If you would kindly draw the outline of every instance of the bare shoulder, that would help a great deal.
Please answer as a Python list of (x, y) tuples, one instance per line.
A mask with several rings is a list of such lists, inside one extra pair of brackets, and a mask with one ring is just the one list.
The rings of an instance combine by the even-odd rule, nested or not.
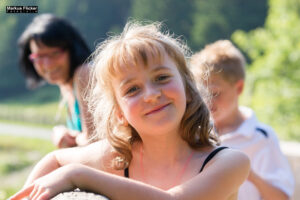
[(247, 155), (240, 151), (228, 148), (223, 150), (216, 155), (208, 165), (204, 171), (209, 174), (213, 174), (217, 176), (222, 177), (223, 177), (225, 181), (226, 179), (230, 179), (233, 185), (237, 187), (244, 182), (248, 176), (250, 169), (250, 161)]
[(218, 163), (222, 163), (222, 167), (226, 167), (227, 166), (230, 168), (234, 169), (235, 167), (239, 168), (243, 167), (247, 170), (250, 166), (250, 161), (247, 155), (241, 151), (229, 148), (227, 148), (218, 153), (212, 161), (211, 164)]
[[(250, 168), (250, 162), (247, 156), (243, 153), (239, 151), (231, 149), (224, 149), (218, 152), (207, 164), (204, 169), (193, 178), (178, 187), (174, 187), (169, 191), (176, 195), (184, 197), (185, 195), (200, 196), (204, 199), (229, 199), (234, 196), (235, 196), (241, 184), (245, 181), (248, 176)], [(183, 197), (178, 199), (184, 199)]]
[(220, 154), (223, 155), (219, 157), (221, 158), (225, 157), (228, 158), (234, 158), (238, 160), (242, 160), (246, 161), (249, 160), (247, 155), (241, 151), (235, 149), (229, 148), (227, 148), (220, 152)]
[(56, 151), (55, 155), (57, 159), (61, 165), (64, 165), (72, 163), (78, 163), (102, 170), (105, 170), (106, 166), (105, 163), (107, 163), (112, 157), (114, 155), (112, 146), (111, 146), (107, 140), (100, 140), (98, 141), (90, 144), (86, 146), (69, 148), (58, 150)]

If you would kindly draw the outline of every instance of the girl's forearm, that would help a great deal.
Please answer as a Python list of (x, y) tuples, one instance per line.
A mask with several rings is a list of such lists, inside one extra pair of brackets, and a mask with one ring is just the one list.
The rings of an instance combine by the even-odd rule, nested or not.
[(35, 181), (37, 179), (51, 172), (60, 167), (60, 166), (57, 160), (54, 152), (47, 154), (41, 161), (39, 161), (30, 174), (27, 179), (24, 185), (24, 187), (28, 186), (29, 185)]
[(171, 194), (158, 188), (136, 181), (132, 180), (122, 177), (97, 170), (81, 165), (77, 165), (70, 174), (71, 180), (74, 185), (79, 188), (85, 190), (91, 191), (95, 193), (101, 194), (111, 199), (118, 200), (126, 199), (137, 200), (144, 199), (142, 200), (164, 199), (164, 200), (173, 199)]

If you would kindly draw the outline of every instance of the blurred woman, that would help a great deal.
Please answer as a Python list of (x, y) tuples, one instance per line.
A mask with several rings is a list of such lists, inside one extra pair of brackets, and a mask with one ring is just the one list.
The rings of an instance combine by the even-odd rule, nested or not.
[(87, 45), (77, 30), (66, 20), (55, 16), (51, 14), (43, 14), (35, 17), (31, 23), (27, 27), (20, 37), (18, 42), (19, 48), (19, 58), (21, 69), (25, 76), (28, 88), (32, 89), (40, 86), (44, 81), (58, 86), (60, 90), (63, 99), (66, 103), (67, 111), (67, 126), (54, 126), (52, 138), (55, 145), (60, 148), (80, 145), (84, 145), (88, 143), (88, 139), (93, 130), (92, 121), (88, 112), (86, 104), (83, 99), (83, 92), (88, 82), (88, 77), (89, 71), (88, 66), (83, 63), (91, 53)]

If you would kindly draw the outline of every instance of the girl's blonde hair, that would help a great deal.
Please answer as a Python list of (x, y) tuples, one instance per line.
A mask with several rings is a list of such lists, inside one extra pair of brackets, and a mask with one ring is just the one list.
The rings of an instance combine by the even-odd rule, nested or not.
[(122, 33), (118, 36), (112, 36), (98, 46), (92, 57), (92, 80), (90, 86), (91, 88), (89, 96), (89, 107), (94, 116), (94, 122), (96, 129), (96, 135), (101, 138), (107, 138), (110, 143), (115, 149), (118, 156), (114, 159), (113, 166), (116, 169), (123, 169), (128, 166), (132, 158), (131, 150), (133, 142), (141, 140), (140, 136), (132, 126), (124, 126), (119, 121), (117, 115), (118, 104), (114, 92), (111, 81), (113, 77), (122, 72), (123, 69), (139, 66), (141, 61), (146, 67), (149, 63), (149, 60), (153, 59), (161, 62), (165, 53), (175, 62), (184, 82), (187, 99), (186, 110), (181, 122), (181, 137), (193, 148), (198, 148), (211, 145), (217, 141), (215, 137), (211, 132), (211, 128), (209, 118), (209, 112), (205, 104), (196, 89), (194, 80), (187, 66), (185, 56), (189, 55), (189, 49), (177, 38), (175, 38), (167, 32), (160, 31), (163, 28), (161, 23), (152, 23), (144, 25), (133, 21), (127, 23)]

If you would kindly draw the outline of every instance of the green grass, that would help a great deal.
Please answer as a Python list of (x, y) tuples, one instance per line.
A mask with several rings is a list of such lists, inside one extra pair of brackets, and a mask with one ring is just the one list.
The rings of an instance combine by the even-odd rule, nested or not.
[[(60, 111), (58, 105), (60, 103), (56, 102), (52, 102), (43, 104), (21, 104), (17, 102), (7, 102), (5, 103), (0, 103), (0, 120), (8, 122), (8, 121), (12, 121), (14, 123), (18, 122), (17, 123), (30, 125), (30, 124), (35, 126), (37, 125), (42, 126), (46, 126), (50, 127), (54, 125), (59, 124), (65, 123), (65, 119), (66, 113), (65, 109), (63, 107)], [(55, 117), (60, 113), (60, 117), (59, 118)]]
[(0, 200), (6, 199), (20, 189), (24, 183), (28, 175), (34, 164), (49, 152), (53, 151), (55, 148), (51, 141), (13, 136), (9, 135), (0, 135), (0, 181)]
[[(0, 121), (11, 121), (14, 123), (19, 123), (27, 125), (32, 125), (47, 126), (51, 127), (54, 125), (61, 123), (65, 123), (66, 110), (63, 106), (60, 110), (59, 107), (60, 96), (58, 87), (54, 86), (46, 86), (38, 89), (27, 92), (21, 94), (17, 94), (12, 97), (8, 97), (4, 99), (0, 99)], [(61, 117), (57, 118), (58, 113)]]

